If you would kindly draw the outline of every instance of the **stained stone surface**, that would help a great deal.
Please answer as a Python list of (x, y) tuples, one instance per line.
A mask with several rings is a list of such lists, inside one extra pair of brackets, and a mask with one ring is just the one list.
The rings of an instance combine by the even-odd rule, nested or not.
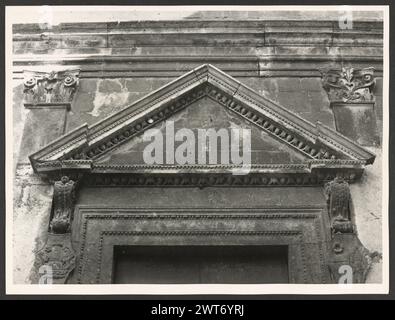
[(338, 103), (340, 104), (333, 104), (332, 107), (335, 117), (337, 130), (346, 136), (357, 142), (363, 146), (377, 146), (380, 142), (376, 127), (377, 123), (376, 116), (374, 109), (374, 104), (363, 103), (347, 104)]
[[(239, 116), (220, 105), (220, 104), (206, 97), (189, 106), (175, 115), (167, 119), (167, 123), (174, 123), (174, 134), (183, 129), (188, 129), (192, 131), (196, 139), (192, 139), (195, 146), (192, 151), (195, 156), (192, 164), (199, 164), (198, 139), (198, 129), (213, 129), (217, 132), (221, 129), (225, 129), (228, 135), (229, 141), (217, 139), (218, 149), (215, 153), (219, 162), (222, 160), (222, 154), (226, 155), (232, 160), (231, 153), (232, 133), (231, 129), (246, 129), (250, 130), (251, 148), (251, 164), (264, 164), (276, 163), (280, 164), (293, 163), (299, 163), (305, 158), (301, 155), (282, 143), (278, 141)], [(139, 136), (124, 144), (112, 151), (106, 154), (99, 162), (103, 163), (124, 164), (144, 164), (143, 152), (146, 147), (154, 142), (153, 138), (145, 142), (142, 135)], [(167, 135), (171, 134), (170, 129), (166, 129), (166, 122), (162, 122), (152, 129), (160, 130), (163, 140), (161, 144), (163, 152), (167, 153), (166, 144)], [(238, 145), (238, 152), (243, 155), (243, 141), (233, 142), (234, 149)], [(183, 142), (175, 142), (174, 147), (168, 151), (174, 153)], [(206, 151), (207, 164), (210, 156), (210, 151)], [(161, 157), (164, 164), (166, 163), (165, 157)]]
[(23, 130), (23, 134), (21, 146), (19, 154), (19, 162), (24, 163), (28, 162), (28, 156), (45, 146), (57, 138), (64, 134), (67, 111), (64, 109), (53, 109), (49, 108), (33, 109), (28, 112), (25, 124)]

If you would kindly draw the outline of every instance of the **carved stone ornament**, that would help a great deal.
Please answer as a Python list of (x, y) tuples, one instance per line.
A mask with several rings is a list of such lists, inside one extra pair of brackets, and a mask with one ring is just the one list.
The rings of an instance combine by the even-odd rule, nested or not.
[(363, 245), (359, 239), (355, 228), (351, 220), (351, 195), (348, 183), (341, 176), (337, 176), (331, 181), (325, 184), (324, 190), (327, 199), (328, 209), (332, 229), (331, 239), (328, 243), (328, 267), (332, 283), (364, 283), (372, 263), (371, 254)]
[(375, 69), (369, 68), (358, 70), (348, 67), (341, 70), (330, 70), (323, 73), (323, 86), (326, 91), (331, 102), (373, 102), (374, 98), (372, 91), (375, 84), (375, 80), (373, 74)]
[(333, 238), (330, 244), (333, 248), (328, 248), (329, 257), (328, 258), (328, 267), (332, 284), (333, 283), (365, 283), (367, 276), (372, 264), (372, 257), (375, 253), (370, 253), (362, 244), (355, 233), (344, 234), (338, 233), (333, 235)]
[(344, 180), (344, 178), (338, 175), (334, 180), (329, 182), (325, 184), (325, 193), (327, 200), (328, 210), (331, 223), (332, 233), (353, 233), (353, 225), (351, 219), (351, 213), (350, 209), (351, 201), (351, 196), (348, 182)]
[(38, 271), (42, 276), (44, 273), (46, 278), (50, 278), (53, 284), (61, 284), (66, 283), (67, 279), (72, 271), (75, 267), (76, 255), (71, 243), (71, 237), (70, 233), (62, 234), (57, 234), (49, 233), (47, 241), (45, 245), (37, 254), (37, 260), (39, 267)]
[(71, 102), (79, 84), (79, 76), (80, 70), (67, 70), (58, 72), (53, 71), (49, 73), (41, 72), (24, 71), (24, 103), (28, 105), (30, 104), (34, 105), (39, 104), (57, 104), (61, 103), (68, 104)]
[(50, 231), (56, 234), (61, 234), (66, 233), (70, 231), (70, 224), (71, 222), (75, 199), (75, 182), (71, 180), (66, 176), (62, 176), (61, 181), (56, 181), (54, 185), (53, 206), (53, 215), (52, 219), (50, 223)]

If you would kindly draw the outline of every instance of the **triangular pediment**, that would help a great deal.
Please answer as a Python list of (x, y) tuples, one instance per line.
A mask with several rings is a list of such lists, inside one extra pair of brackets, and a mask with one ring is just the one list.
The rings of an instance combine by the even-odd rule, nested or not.
[[(294, 113), (257, 93), (240, 82), (211, 65), (202, 65), (155, 91), (115, 114), (91, 126), (84, 125), (63, 136), (29, 157), (34, 169), (38, 172), (52, 166), (89, 168), (93, 163), (101, 164), (128, 160), (122, 160), (122, 154), (133, 151), (133, 147), (142, 148), (137, 143), (146, 129), (162, 127), (167, 121), (185, 116), (186, 121), (183, 126), (192, 129), (203, 128), (210, 117), (215, 120), (214, 126), (219, 126), (220, 121), (225, 121), (224, 125), (229, 127), (231, 123), (252, 128), (252, 142), (266, 146), (266, 151), (282, 151), (288, 155), (288, 162), (295, 164), (302, 163), (331, 163), (341, 167), (354, 163), (361, 165), (373, 163), (374, 155), (351, 140), (318, 122), (314, 124), (305, 120)], [(276, 163), (271, 160), (258, 157), (254, 164), (261, 165)], [(212, 112), (219, 113), (215, 118)], [(207, 108), (213, 108), (210, 112)], [(265, 148), (257, 149), (265, 151)]]
[[(210, 164), (210, 158), (214, 158), (212, 163), (236, 163), (232, 157), (232, 150), (237, 152), (241, 159), (252, 164), (276, 164), (301, 163), (308, 160), (307, 156), (288, 146), (258, 127), (224, 107), (216, 101), (204, 95), (202, 98), (192, 103), (187, 107), (152, 127), (152, 135), (142, 134), (133, 137), (119, 146), (102, 155), (96, 159), (96, 163), (105, 164), (118, 164), (143, 165), (152, 160), (156, 164), (178, 164), (201, 165)], [(174, 159), (175, 155), (182, 155), (181, 159)], [(149, 155), (148, 161), (143, 157)], [(245, 141), (241, 135), (245, 135)]]

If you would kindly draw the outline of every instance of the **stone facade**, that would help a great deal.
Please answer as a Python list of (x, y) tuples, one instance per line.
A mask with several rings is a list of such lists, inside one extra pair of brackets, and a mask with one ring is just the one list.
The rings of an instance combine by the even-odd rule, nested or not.
[[(151, 231), (141, 243), (147, 246), (162, 236), (175, 245), (181, 241), (193, 245), (204, 237), (210, 245), (220, 242), (225, 244), (278, 243), (275, 233), (281, 234), (281, 242), (291, 247), (294, 266), (290, 275), (291, 282), (328, 283), (336, 281), (335, 269), (346, 260), (357, 268), (355, 282), (381, 282), (381, 183), (383, 36), (382, 20), (366, 21), (362, 18), (353, 22), (353, 30), (341, 29), (335, 19), (310, 19), (295, 21), (279, 18), (275, 21), (244, 18), (213, 21), (201, 16), (181, 21), (161, 21), (82, 23), (61, 24), (56, 26), (13, 25), (14, 162), (15, 166), (14, 203), (14, 283), (38, 283), (40, 265), (51, 262), (58, 267), (58, 281), (73, 283), (111, 283), (111, 257), (106, 251), (105, 241), (119, 245), (134, 245), (134, 232)], [(140, 134), (145, 127), (131, 129), (122, 124), (115, 128), (124, 135), (126, 130), (134, 137), (114, 146), (115, 135), (106, 136), (99, 131), (127, 117), (134, 110), (147, 111), (150, 101), (158, 101), (168, 90), (175, 102), (186, 98), (188, 106), (168, 115), (179, 128), (220, 128), (235, 125), (252, 129), (252, 164), (259, 166), (247, 179), (227, 181), (226, 171), (213, 172), (208, 176), (196, 169), (196, 180), (178, 167), (175, 177), (164, 171), (164, 179), (172, 179), (166, 187), (150, 168), (119, 172), (138, 177), (134, 182), (119, 182), (113, 174), (108, 182), (100, 178), (104, 171), (119, 170), (119, 165), (142, 165), (141, 152), (145, 146)], [(369, 97), (364, 100), (334, 99), (327, 78), (335, 77), (331, 88), (338, 91), (339, 78), (347, 80), (349, 89), (360, 75), (368, 84), (362, 88)], [(187, 82), (190, 71), (202, 84), (186, 91), (192, 98), (181, 92), (182, 85), (171, 82), (182, 75)], [(278, 112), (267, 118), (251, 106), (255, 102)], [(72, 201), (68, 185), (70, 181), (82, 184)], [(333, 200), (349, 211), (331, 215)], [(163, 220), (154, 224), (149, 215), (156, 212), (162, 207)], [(83, 254), (100, 250), (103, 260), (97, 261), (90, 256), (84, 260)], [(236, 99), (246, 112), (233, 110), (229, 99)], [(306, 159), (323, 160), (323, 164), (305, 168)], [(303, 127), (307, 137), (317, 131), (315, 143), (297, 133)], [(118, 218), (110, 211), (120, 206), (125, 210), (124, 216)], [(317, 261), (317, 267), (303, 266), (302, 259)], [(173, 232), (181, 222), (187, 233), (179, 235)], [(159, 114), (152, 125), (164, 130)], [(110, 151), (100, 149), (104, 142), (111, 143)], [(217, 233), (224, 228), (240, 234)], [(104, 271), (97, 275), (95, 270), (97, 262)], [(333, 180), (339, 174), (349, 182)], [(319, 135), (324, 142), (315, 150)], [(134, 230), (132, 224), (141, 224), (141, 231)], [(148, 122), (151, 113), (138, 118)], [(334, 165), (329, 163), (331, 157), (341, 161)], [(339, 201), (337, 191), (348, 196)], [(59, 161), (50, 168), (44, 162)], [(104, 243), (102, 249), (95, 247), (96, 242)], [(323, 235), (337, 229), (339, 234)], [(303, 246), (296, 241), (299, 236), (303, 238)], [(305, 125), (300, 116), (314, 125)], [(274, 119), (266, 128), (265, 119)], [(59, 193), (66, 202), (56, 200)], [(212, 221), (204, 215), (217, 217)], [(73, 236), (65, 236), (72, 229)]]

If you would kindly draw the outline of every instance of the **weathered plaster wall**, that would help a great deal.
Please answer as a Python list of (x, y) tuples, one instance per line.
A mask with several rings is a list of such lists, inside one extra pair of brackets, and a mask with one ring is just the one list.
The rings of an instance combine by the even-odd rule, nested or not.
[[(35, 252), (44, 245), (52, 199), (52, 186), (41, 180), (32, 172), (27, 156), (50, 141), (84, 123), (92, 124), (116, 112), (154, 90), (164, 85), (183, 73), (201, 64), (201, 60), (176, 62), (175, 54), (195, 56), (204, 54), (208, 62), (222, 68), (256, 91), (292, 110), (311, 122), (319, 121), (335, 129), (334, 119), (326, 93), (322, 87), (319, 69), (323, 66), (337, 65), (342, 58), (357, 53), (361, 56), (380, 53), (379, 46), (353, 48), (352, 43), (345, 47), (328, 46), (327, 42), (312, 48), (296, 46), (276, 46), (260, 47), (245, 40), (245, 47), (230, 46), (226, 47), (222, 42), (218, 47), (203, 38), (192, 41), (189, 47), (181, 45), (177, 47), (155, 47), (134, 45), (129, 49), (125, 39), (114, 37), (113, 47), (101, 47), (94, 41), (89, 45), (76, 36), (63, 47), (49, 40), (43, 47), (39, 35), (37, 40), (29, 41), (19, 37), (15, 43), (15, 53), (23, 55), (32, 50), (51, 58), (53, 54), (63, 54), (66, 58), (71, 54), (83, 54), (143, 56), (154, 54), (161, 54), (174, 59), (163, 68), (163, 62), (159, 65), (155, 62), (135, 63), (125, 66), (125, 62), (103, 62), (98, 68), (89, 63), (89, 56), (65, 66), (58, 62), (46, 67), (40, 64), (24, 65), (25, 69), (42, 70), (78, 67), (82, 68), (82, 77), (71, 108), (66, 117), (49, 110), (39, 112), (25, 109), (22, 102), (23, 86), (20, 74), (20, 64), (15, 66), (15, 75), (13, 95), (14, 137), (14, 165), (15, 165), (13, 242), (14, 262), (14, 283), (30, 283), (37, 280), (37, 274), (32, 274)], [(361, 181), (351, 187), (357, 226), (361, 241), (369, 250), (378, 252), (377, 258), (369, 275), (368, 282), (378, 282), (381, 278), (381, 210), (381, 147), (373, 149), (377, 156), (375, 163), (367, 168)], [(259, 60), (268, 53), (293, 54), (297, 57), (307, 57), (308, 53), (318, 53), (328, 59), (325, 63), (317, 62), (317, 72), (303, 72), (304, 64), (292, 64), (291, 57), (284, 65), (287, 71), (282, 75), (264, 68), (275, 69), (279, 63), (275, 61), (263, 64)], [(374, 93), (376, 98), (375, 108), (378, 120), (378, 128), (382, 134), (382, 79), (379, 71)], [(247, 53), (255, 58), (250, 63), (228, 57)], [(354, 63), (356, 67), (370, 66), (370, 62), (362, 62), (357, 59)], [(117, 67), (118, 71), (112, 75), (108, 69)], [(347, 64), (353, 65), (353, 61), (348, 58)], [(217, 55), (223, 55), (222, 61)]]
[(378, 283), (382, 281), (382, 253), (383, 235), (382, 224), (383, 220), (382, 211), (382, 188), (383, 184), (382, 177), (382, 150), (379, 148), (368, 148), (376, 154), (376, 159), (373, 165), (366, 167), (361, 179), (357, 184), (352, 184), (350, 188), (353, 202), (354, 211), (359, 239), (360, 239), (364, 246), (374, 254), (372, 267), (367, 279), (367, 283)]

